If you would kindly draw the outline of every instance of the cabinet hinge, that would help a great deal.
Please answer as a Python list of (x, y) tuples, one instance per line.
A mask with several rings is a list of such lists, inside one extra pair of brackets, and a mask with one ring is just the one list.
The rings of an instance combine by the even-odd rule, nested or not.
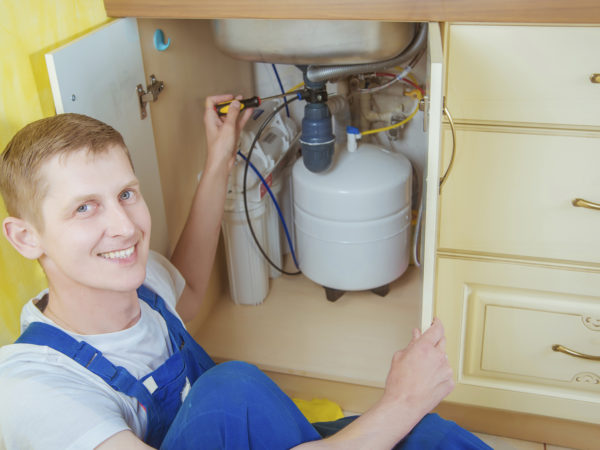
[(145, 91), (141, 83), (137, 85), (137, 90), (139, 102), (141, 120), (145, 119), (147, 115), (146, 106), (148, 102), (153, 102), (157, 100), (160, 93), (164, 88), (164, 84), (163, 81), (157, 80), (153, 73), (150, 77), (150, 82)]

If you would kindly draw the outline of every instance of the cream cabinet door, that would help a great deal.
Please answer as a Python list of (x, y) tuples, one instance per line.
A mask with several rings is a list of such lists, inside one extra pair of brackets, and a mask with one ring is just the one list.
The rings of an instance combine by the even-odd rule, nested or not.
[(430, 23), (428, 31), (428, 44), (427, 55), (428, 59), (427, 72), (427, 91), (429, 95), (429, 101), (426, 112), (427, 118), (428, 136), (427, 140), (428, 148), (427, 164), (425, 169), (423, 190), (425, 197), (425, 219), (422, 228), (423, 237), (422, 242), (423, 253), (422, 280), (422, 295), (420, 323), (422, 331), (429, 327), (433, 318), (435, 275), (435, 267), (438, 232), (439, 192), (439, 178), (441, 154), (441, 126), (443, 110), (444, 70), (442, 44), (439, 23)]
[(447, 400), (449, 401), (595, 423), (600, 423), (600, 361), (575, 357), (553, 350), (553, 345), (560, 345), (590, 356), (600, 357), (600, 272), (565, 270), (560, 267), (439, 257), (436, 312), (445, 324), (447, 339), (447, 351), (457, 379), (457, 386)]

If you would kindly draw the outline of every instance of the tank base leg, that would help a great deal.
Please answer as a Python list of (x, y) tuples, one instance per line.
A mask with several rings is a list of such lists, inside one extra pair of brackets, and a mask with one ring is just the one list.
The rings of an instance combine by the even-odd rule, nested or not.
[(371, 292), (372, 292), (379, 296), (384, 297), (389, 293), (390, 289), (389, 283), (385, 285), (371, 290)]
[(328, 301), (333, 302), (337, 301), (345, 292), (345, 291), (332, 288), (324, 287), (326, 293), (326, 297)]

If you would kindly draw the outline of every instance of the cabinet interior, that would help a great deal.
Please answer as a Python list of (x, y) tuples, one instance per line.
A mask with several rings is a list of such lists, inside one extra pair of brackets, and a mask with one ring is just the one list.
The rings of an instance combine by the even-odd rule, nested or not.
[[(324, 289), (303, 277), (282, 276), (271, 280), (269, 295), (260, 306), (236, 306), (229, 297), (223, 247), (221, 244), (203, 311), (187, 327), (215, 360), (243, 359), (271, 372), (382, 388), (393, 353), (410, 342), (412, 328), (420, 328), (422, 319), (423, 269), (412, 266), (399, 279), (392, 283), (390, 293), (382, 298), (370, 292), (347, 292), (336, 302), (326, 301)], [(139, 19), (139, 28), (146, 75), (154, 74), (166, 84), (158, 103), (150, 105), (168, 222), (171, 250), (183, 225), (198, 176), (204, 164), (205, 138), (202, 123), (204, 97), (221, 92), (241, 93), (245, 96), (254, 95), (254, 75), (251, 63), (234, 60), (220, 53), (214, 46), (209, 20), (171, 20)], [(426, 164), (427, 139), (422, 120), (413, 120), (409, 135), (417, 135), (417, 145), (424, 146), (422, 158)], [(158, 27), (173, 41), (168, 52), (158, 52), (153, 48), (152, 35)]]

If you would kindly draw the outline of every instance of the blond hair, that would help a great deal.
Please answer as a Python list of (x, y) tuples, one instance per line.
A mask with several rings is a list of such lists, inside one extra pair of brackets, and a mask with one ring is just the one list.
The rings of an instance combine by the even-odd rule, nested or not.
[(96, 119), (81, 114), (67, 113), (39, 120), (29, 124), (16, 133), (0, 156), (0, 193), (4, 199), (9, 215), (31, 221), (41, 231), (43, 227), (43, 219), (41, 213), (41, 205), (47, 190), (41, 175), (41, 166), (55, 155), (65, 156), (78, 151), (86, 151), (91, 154), (103, 153), (113, 146), (121, 147), (131, 162), (131, 158), (120, 133), (110, 126)]

